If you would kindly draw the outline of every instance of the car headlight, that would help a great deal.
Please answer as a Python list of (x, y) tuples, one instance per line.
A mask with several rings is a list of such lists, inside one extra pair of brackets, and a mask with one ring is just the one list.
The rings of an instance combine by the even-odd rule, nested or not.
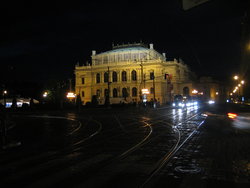
[(214, 104), (216, 102), (213, 100), (209, 100), (208, 103), (210, 104)]

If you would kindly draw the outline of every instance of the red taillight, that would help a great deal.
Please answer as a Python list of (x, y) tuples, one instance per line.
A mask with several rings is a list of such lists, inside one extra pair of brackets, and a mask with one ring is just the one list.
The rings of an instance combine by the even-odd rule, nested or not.
[(235, 119), (237, 116), (237, 114), (233, 113), (229, 113), (227, 114), (230, 119)]

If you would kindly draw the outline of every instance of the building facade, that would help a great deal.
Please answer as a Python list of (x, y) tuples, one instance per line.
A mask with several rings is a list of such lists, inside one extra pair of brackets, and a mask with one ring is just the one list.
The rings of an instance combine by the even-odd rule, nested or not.
[(226, 89), (225, 88), (224, 84), (218, 81), (213, 79), (212, 77), (204, 76), (199, 79), (199, 83), (197, 84), (197, 88), (200, 94), (201, 93), (202, 93), (201, 98), (204, 101), (213, 100), (217, 102), (221, 102), (219, 101), (225, 102), (227, 97)]
[(90, 64), (81, 66), (76, 64), (75, 69), (75, 90), (76, 94), (81, 96), (82, 103), (85, 104), (96, 98), (99, 104), (104, 104), (108, 96), (111, 104), (113, 103), (128, 102), (142, 102), (142, 89), (146, 89), (150, 93), (146, 94), (148, 102), (154, 100), (162, 104), (169, 102), (173, 99), (173, 96), (178, 94), (185, 95), (190, 95), (194, 85), (195, 75), (191, 72), (186, 64), (181, 60), (174, 59), (172, 60), (167, 60), (165, 53), (161, 54), (154, 49), (153, 44), (149, 44), (149, 48), (143, 44), (139, 43), (140, 44), (114, 45), (112, 50), (97, 54), (96, 51), (92, 51), (91, 62)]

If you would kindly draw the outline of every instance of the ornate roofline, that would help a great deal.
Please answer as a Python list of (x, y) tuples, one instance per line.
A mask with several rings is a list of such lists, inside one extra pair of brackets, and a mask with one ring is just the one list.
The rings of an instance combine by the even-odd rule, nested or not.
[(117, 49), (131, 47), (139, 47), (137, 46), (147, 48), (149, 47), (145, 44), (141, 42), (139, 43), (133, 43), (129, 44), (131, 43), (125, 44), (118, 45), (120, 44), (114, 45), (114, 42), (112, 45), (112, 49)]

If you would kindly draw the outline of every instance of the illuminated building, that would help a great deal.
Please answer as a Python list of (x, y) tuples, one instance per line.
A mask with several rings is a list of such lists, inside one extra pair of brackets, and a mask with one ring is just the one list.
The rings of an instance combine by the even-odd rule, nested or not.
[(215, 80), (211, 77), (206, 77), (204, 76), (199, 79), (199, 84), (198, 82), (197, 86), (200, 92), (201, 90), (202, 92), (202, 96), (203, 100), (210, 100), (218, 101), (222, 99), (222, 97), (224, 102), (225, 94), (224, 84), (220, 83), (220, 82)]
[(187, 95), (191, 94), (191, 90), (193, 89), (193, 81), (195, 77), (186, 64), (181, 60), (174, 59), (172, 60), (167, 60), (165, 53), (159, 53), (153, 48), (153, 44), (149, 44), (149, 48), (143, 44), (139, 43), (135, 44), (130, 44), (113, 46), (112, 50), (97, 54), (96, 51), (92, 51), (91, 63), (86, 65), (80, 66), (79, 64), (75, 66), (75, 76), (76, 82), (75, 89), (75, 93), (81, 96), (82, 103), (90, 102), (93, 98), (97, 99), (99, 104), (103, 104), (108, 95), (111, 103), (130, 102), (142, 102), (142, 95), (141, 93), (142, 89), (148, 89), (147, 100), (150, 101), (155, 100), (161, 104), (163, 104), (171, 101), (174, 95), (178, 94)]

